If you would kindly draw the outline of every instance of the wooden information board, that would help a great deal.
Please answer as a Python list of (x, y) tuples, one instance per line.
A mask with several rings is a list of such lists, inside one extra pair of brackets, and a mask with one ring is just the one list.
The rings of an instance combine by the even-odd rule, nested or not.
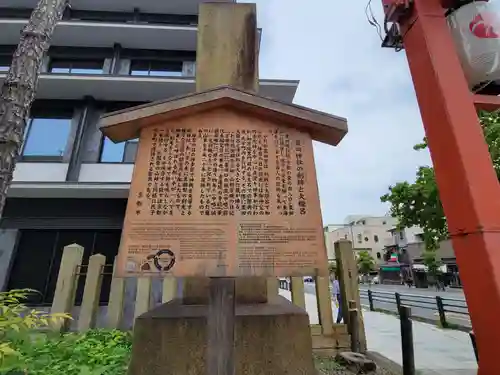
[(119, 276), (206, 276), (210, 277), (315, 275), (326, 274), (327, 258), (323, 232), (311, 139), (309, 135), (257, 117), (245, 115), (226, 109), (219, 109), (185, 117), (171, 123), (153, 125), (142, 130), (129, 197), (118, 260)]

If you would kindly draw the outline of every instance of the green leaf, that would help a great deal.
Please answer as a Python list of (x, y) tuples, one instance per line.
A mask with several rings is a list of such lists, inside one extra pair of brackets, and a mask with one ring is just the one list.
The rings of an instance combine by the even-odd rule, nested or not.
[[(440, 241), (448, 238), (448, 228), (435, 177), (433, 167), (423, 166), (417, 170), (415, 182), (411, 183), (405, 181), (389, 187), (389, 192), (381, 197), (381, 201), (390, 204), (390, 214), (398, 219), (400, 228), (408, 228), (414, 226), (422, 228), (425, 245), (427, 250), (434, 250), (438, 248)], [(479, 115), (480, 122), (492, 161), (493, 167), (500, 181), (500, 111), (490, 112), (481, 111)], [(423, 138), (423, 142), (414, 146), (415, 150), (427, 149), (427, 138)]]

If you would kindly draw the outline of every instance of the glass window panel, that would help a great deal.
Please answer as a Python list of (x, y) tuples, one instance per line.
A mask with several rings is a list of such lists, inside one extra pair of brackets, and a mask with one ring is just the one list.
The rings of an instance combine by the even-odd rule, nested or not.
[(151, 61), (150, 68), (150, 76), (182, 76), (182, 62), (170, 61)]
[(0, 57), (0, 72), (8, 72), (11, 62), (11, 56), (3, 55), (1, 56)]
[(141, 60), (131, 61), (130, 74), (133, 75), (137, 75), (144, 76), (149, 74), (149, 63), (150, 62)]
[(124, 153), (125, 142), (117, 143), (112, 142), (108, 137), (105, 137), (101, 154), (101, 162), (122, 162)]
[(72, 69), (71, 72), (73, 74), (103, 74), (103, 69), (84, 69), (74, 68), (76, 69)]
[(99, 60), (79, 60), (77, 61), (73, 61), (71, 67), (71, 73), (76, 74), (103, 74), (103, 61)]
[(26, 142), (23, 151), (23, 156), (63, 156), (71, 129), (71, 119), (34, 118), (31, 122), (28, 131)]
[(58, 74), (64, 73), (68, 74), (70, 73), (70, 69), (68, 68), (58, 68), (52, 67), (50, 70), (51, 73), (60, 73)]
[(71, 68), (71, 63), (70, 61), (53, 59), (50, 64), (50, 72), (55, 73), (69, 73)]
[(132, 61), (131, 68), (131, 75), (142, 76), (166, 76), (170, 77), (177, 76), (182, 76), (182, 62), (172, 61), (160, 61), (136, 60)]
[(150, 76), (160, 76), (177, 77), (182, 76), (182, 72), (174, 71), (165, 71), (151, 70), (149, 73)]
[(130, 75), (135, 76), (147, 76), (149, 75), (149, 71), (145, 70), (131, 70)]
[(50, 72), (54, 73), (89, 74), (103, 74), (103, 60), (64, 60), (52, 59), (50, 66)]
[(127, 141), (125, 147), (123, 161), (127, 163), (131, 163), (135, 162), (136, 154), (137, 154), (138, 142), (136, 141)]

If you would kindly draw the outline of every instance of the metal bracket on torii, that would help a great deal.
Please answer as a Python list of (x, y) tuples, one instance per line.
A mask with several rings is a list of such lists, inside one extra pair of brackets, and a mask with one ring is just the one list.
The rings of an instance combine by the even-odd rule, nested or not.
[(382, 46), (405, 50), (429, 146), (441, 199), (448, 223), (450, 235), (457, 260), (479, 352), (479, 375), (498, 375), (498, 355), (497, 346), (500, 341), (500, 327), (498, 320), (500, 307), (500, 185), (489, 154), (477, 113), (480, 109), (492, 111), (500, 108), (500, 86), (495, 82), (488, 90), (472, 93), (464, 73), (446, 17), (451, 12), (473, 1), (445, 0), (381, 0), (384, 7), (386, 38)]
[[(405, 23), (412, 23), (411, 17), (414, 16), (413, 9), (415, 4), (414, 0), (382, 0), (384, 11), (384, 22), (383, 27), (385, 35), (381, 45), (384, 48), (391, 48), (399, 52), (405, 48), (403, 41), (403, 35), (401, 31), (401, 25)], [(486, 84), (482, 84), (472, 90), (474, 93), (473, 98), (475, 105), (478, 110), (493, 111), (500, 109), (500, 81), (493, 81)], [(465, 5), (475, 2), (489, 2), (489, 0), (438, 0), (444, 12), (445, 16)]]

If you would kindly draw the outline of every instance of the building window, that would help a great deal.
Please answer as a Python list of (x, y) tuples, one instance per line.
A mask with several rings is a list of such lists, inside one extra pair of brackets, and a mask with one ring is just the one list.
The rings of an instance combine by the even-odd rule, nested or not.
[(131, 65), (130, 71), (130, 75), (135, 76), (158, 76), (177, 77), (182, 76), (182, 65), (183, 65), (181, 61), (166, 61), (136, 60), (132, 60)]
[(368, 242), (369, 240), (369, 238), (368, 237), (364, 237), (365, 242)]
[(377, 243), (378, 243), (379, 239), (378, 235), (374, 235), (374, 242)]
[(10, 67), (12, 58), (11, 57), (10, 55), (0, 55), (0, 73), (7, 73)]
[(103, 70), (104, 60), (98, 59), (52, 59), (49, 68), (49, 72), (59, 74), (103, 74)]
[(344, 236), (344, 239), (348, 240), (346, 239), (348, 239), (348, 235), (346, 233)]
[(382, 225), (386, 225), (386, 221), (384, 221), (383, 220)]
[(377, 259), (381, 259), (381, 253), (379, 252), (377, 252), (376, 257), (377, 255)]
[(362, 243), (362, 235), (361, 234), (357, 234), (357, 239), (358, 243)]
[(114, 143), (107, 137), (105, 137), (104, 140), (101, 153), (100, 162), (105, 163), (134, 163), (137, 151), (138, 143), (138, 139), (131, 140), (124, 142), (118, 143)]
[(400, 231), (399, 234), (400, 239), (403, 240), (404, 240), (404, 232), (402, 231)]
[(23, 158), (48, 158), (56, 161), (61, 160), (66, 148), (71, 128), (71, 118), (31, 118), (28, 122), (25, 134), (25, 140), (23, 145), (22, 154)]

